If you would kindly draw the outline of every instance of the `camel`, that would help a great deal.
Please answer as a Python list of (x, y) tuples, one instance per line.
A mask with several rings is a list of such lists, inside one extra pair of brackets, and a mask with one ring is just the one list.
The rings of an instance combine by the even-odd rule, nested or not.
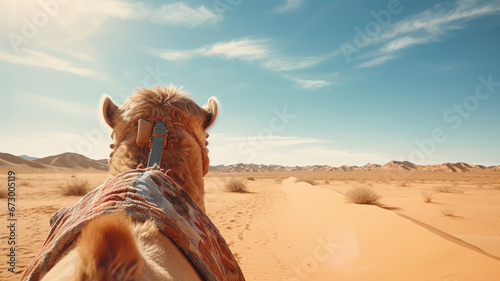
[[(41, 252), (28, 267), (21, 280), (70, 280), (74, 281), (137, 280), (244, 280), (242, 272), (223, 238), (205, 214), (203, 178), (208, 171), (209, 163), (206, 131), (215, 121), (218, 111), (218, 101), (212, 98), (201, 108), (183, 91), (172, 86), (156, 86), (148, 89), (140, 89), (118, 107), (106, 94), (101, 100), (101, 113), (103, 121), (111, 129), (113, 142), (109, 163), (110, 171), (113, 176), (106, 183), (90, 192), (74, 205), (60, 210), (51, 217), (51, 229)], [(163, 142), (159, 164), (145, 169), (154, 138), (161, 138)], [(165, 134), (158, 134), (155, 127), (159, 120), (166, 126)]]

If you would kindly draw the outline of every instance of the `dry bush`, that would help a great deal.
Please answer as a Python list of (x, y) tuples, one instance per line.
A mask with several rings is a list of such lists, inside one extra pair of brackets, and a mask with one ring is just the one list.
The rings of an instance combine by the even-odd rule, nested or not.
[(61, 191), (63, 195), (68, 196), (82, 196), (89, 192), (89, 183), (87, 180), (79, 179), (74, 179), (70, 181), (65, 184), (64, 188), (63, 186)]
[(454, 182), (447, 186), (446, 185), (435, 187), (434, 190), (435, 192), (448, 193), (464, 193), (457, 187), (457, 183), (455, 182)]
[(308, 183), (312, 185), (316, 185), (316, 183), (313, 179), (305, 178), (301, 178), (303, 179), (298, 179), (297, 182), (304, 182)]
[(330, 181), (329, 180), (325, 180), (324, 184), (330, 184)]
[(30, 182), (25, 180), (21, 180), (19, 184), (20, 188), (22, 186), (30, 187), (32, 186)]
[(357, 186), (347, 191), (345, 195), (346, 197), (347, 202), (351, 203), (360, 204), (376, 205), (378, 206), (380, 205), (379, 200), (381, 196), (377, 194), (371, 189), (365, 186)]
[(427, 203), (432, 203), (433, 198), (433, 194), (430, 192), (423, 192), (422, 194), (424, 202)]
[(2, 188), (1, 190), (0, 188), (0, 199), (8, 198), (8, 194), (7, 190)]
[(233, 192), (244, 193), (248, 192), (248, 189), (245, 182), (241, 179), (235, 178), (230, 178), (228, 182), (225, 183), (225, 190), (229, 192)]
[(442, 208), (444, 209), (441, 209), (442, 214), (449, 217), (455, 217), (454, 212), (452, 209), (446, 208)]
[(255, 178), (253, 177), (247, 177), (247, 180), (251, 181), (255, 181)]

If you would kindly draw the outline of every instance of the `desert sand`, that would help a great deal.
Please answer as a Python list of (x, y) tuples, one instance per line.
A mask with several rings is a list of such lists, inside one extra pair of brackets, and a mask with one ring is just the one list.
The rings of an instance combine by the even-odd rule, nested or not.
[[(225, 238), (239, 263), (247, 280), (459, 280), (500, 280), (500, 173), (494, 171), (470, 173), (398, 173), (393, 177), (380, 176), (380, 171), (363, 172), (312, 172), (234, 173), (210, 172), (205, 179), (207, 213)], [(23, 269), (35, 255), (42, 244), (48, 231), (50, 215), (60, 208), (75, 203), (81, 197), (62, 195), (61, 191), (67, 183), (77, 180), (88, 181), (88, 187), (97, 187), (110, 175), (104, 172), (37, 171), (18, 172), (17, 179), (17, 274), (8, 273), (6, 264), (7, 238), (6, 226), (2, 226), (0, 232), (2, 259), (0, 266), (0, 280), (18, 280)], [(355, 186), (367, 186), (380, 195), (381, 206), (346, 203), (345, 192)], [(248, 187), (248, 193), (233, 193), (225, 191), (225, 183), (232, 177), (243, 178)], [(3, 207), (0, 213), (6, 225), (7, 210)], [(425, 203), (424, 194), (431, 196), (430, 203)], [(0, 204), (6, 207), (6, 199), (0, 199)], [(314, 185), (296, 179), (305, 178)], [(7, 185), (5, 175), (2, 185)]]

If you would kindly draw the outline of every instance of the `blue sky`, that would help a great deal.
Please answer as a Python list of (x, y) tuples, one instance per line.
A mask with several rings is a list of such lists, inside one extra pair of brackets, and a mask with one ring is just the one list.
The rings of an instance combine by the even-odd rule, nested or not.
[(42, 157), (70, 151), (96, 158), (105, 158), (109, 153), (110, 134), (101, 123), (97, 114), (100, 97), (106, 92), (119, 104), (138, 88), (159, 84), (172, 84), (184, 87), (201, 106), (212, 96), (218, 97), (222, 109), (218, 120), (210, 130), (210, 154), (212, 164), (254, 163), (292, 165), (363, 165), (367, 163), (383, 164), (391, 160), (408, 160), (419, 165), (462, 161), (474, 164), (500, 165), (500, 54), (500, 1), (393, 1), (220, 0), (208, 1), (42, 0), (18, 0), (2, 3), (0, 14), (0, 100), (0, 151)]

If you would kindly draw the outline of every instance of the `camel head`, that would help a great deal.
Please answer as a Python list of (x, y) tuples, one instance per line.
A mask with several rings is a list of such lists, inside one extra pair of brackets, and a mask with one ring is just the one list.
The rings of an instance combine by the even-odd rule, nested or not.
[(212, 125), (218, 114), (218, 104), (215, 98), (210, 98), (207, 104), (202, 107), (198, 106), (186, 93), (172, 86), (157, 86), (150, 88), (140, 89), (119, 106), (114, 103), (109, 96), (104, 95), (101, 101), (102, 117), (104, 121), (111, 129), (113, 142), (111, 146), (113, 150), (109, 159), (110, 172), (114, 175), (121, 172), (136, 168), (140, 165), (147, 165), (149, 153), (151, 147), (150, 143), (138, 140), (139, 122), (152, 124), (156, 120), (163, 120), (167, 126), (168, 134), (163, 150), (160, 164), (160, 168), (167, 170), (170, 169), (172, 178), (189, 193), (192, 199), (204, 210), (203, 198), (204, 194), (203, 176), (208, 172), (209, 162), (207, 144), (208, 146), (206, 129)]

